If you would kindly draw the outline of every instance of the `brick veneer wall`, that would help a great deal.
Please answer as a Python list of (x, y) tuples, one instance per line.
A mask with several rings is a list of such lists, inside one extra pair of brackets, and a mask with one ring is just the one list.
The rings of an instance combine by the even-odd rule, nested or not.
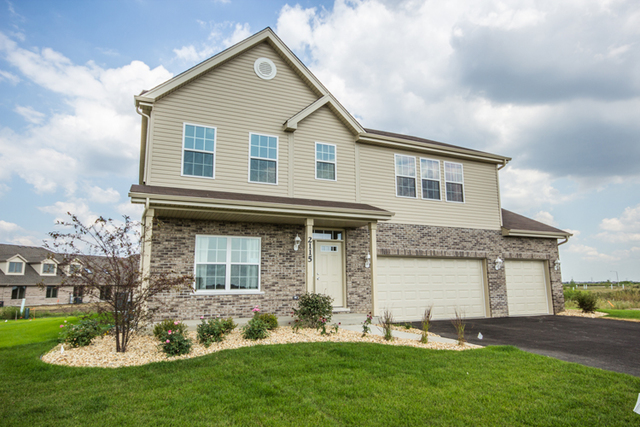
[[(57, 298), (46, 298), (46, 288), (41, 288), (36, 285), (27, 285), (25, 292), (26, 306), (42, 305), (69, 304), (69, 296), (73, 294), (73, 287), (66, 287), (58, 288), (58, 294)], [(11, 299), (12, 289), (14, 285), (0, 285), (0, 300), (4, 302), (4, 306), (21, 306), (22, 302), (22, 299)]]
[(228, 295), (205, 295), (193, 293), (189, 290), (170, 292), (159, 296), (151, 306), (160, 306), (156, 316), (156, 320), (171, 318), (182, 319), (196, 319), (201, 316), (210, 317), (215, 316), (250, 317), (254, 306), (259, 305), (263, 312), (268, 312), (280, 315), (290, 315), (292, 308), (297, 307), (297, 301), (293, 300), (294, 295), (302, 295), (305, 291), (305, 252), (303, 246), (297, 251), (293, 251), (294, 239), (297, 234), (304, 237), (304, 227), (296, 225), (222, 222), (167, 218), (154, 221), (151, 260), (151, 272), (172, 270), (180, 274), (194, 274), (195, 241), (197, 235), (219, 235), (255, 237), (261, 237), (261, 290), (264, 294)]
[(548, 260), (554, 313), (564, 310), (564, 300), (561, 279), (561, 272), (554, 270), (553, 263), (558, 257), (557, 241), (552, 239), (513, 237), (504, 237), (499, 230), (485, 230), (417, 225), (380, 223), (378, 227), (377, 243), (379, 256), (409, 256), (442, 257), (485, 259), (490, 267), (488, 271), (489, 298), (492, 317), (508, 316), (508, 310), (505, 269), (497, 270), (491, 268), (499, 255), (503, 260), (513, 259)]

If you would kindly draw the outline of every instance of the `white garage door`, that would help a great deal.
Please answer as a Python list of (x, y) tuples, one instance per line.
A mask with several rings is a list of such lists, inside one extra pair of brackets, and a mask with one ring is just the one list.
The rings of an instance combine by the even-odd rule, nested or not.
[(477, 260), (385, 257), (379, 257), (377, 271), (377, 315), (381, 315), (385, 309), (390, 309), (396, 321), (413, 321), (420, 320), (425, 309), (433, 304), (433, 319), (449, 319), (454, 317), (455, 308), (469, 318), (486, 317), (482, 261)]
[(510, 316), (545, 314), (549, 314), (549, 301), (546, 283), (546, 278), (544, 270), (546, 264), (542, 261), (533, 261), (505, 260), (505, 267), (507, 290), (508, 307)]

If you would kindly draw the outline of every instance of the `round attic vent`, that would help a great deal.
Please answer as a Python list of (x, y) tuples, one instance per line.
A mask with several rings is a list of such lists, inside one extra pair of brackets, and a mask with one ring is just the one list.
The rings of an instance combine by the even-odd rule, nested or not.
[(276, 74), (276, 67), (274, 63), (270, 59), (266, 58), (258, 58), (254, 64), (254, 70), (258, 77), (263, 78), (261, 79), (269, 80), (274, 78)]

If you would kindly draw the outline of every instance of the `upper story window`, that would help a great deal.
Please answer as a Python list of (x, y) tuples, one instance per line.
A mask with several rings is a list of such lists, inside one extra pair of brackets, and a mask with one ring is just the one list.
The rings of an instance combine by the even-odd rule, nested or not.
[(331, 180), (336, 181), (336, 145), (320, 143), (316, 143), (316, 179)]
[(416, 161), (415, 157), (395, 154), (395, 165), (396, 187), (396, 196), (403, 197), (416, 198)]
[(463, 165), (459, 163), (444, 162), (445, 170), (445, 180), (446, 200), (450, 202), (455, 202), (464, 203), (464, 190)]
[(16, 261), (13, 261), (9, 262), (8, 270), (8, 274), (13, 274), (20, 275), (24, 274), (24, 263), (22, 262)]
[(52, 263), (43, 263), (42, 266), (42, 275), (55, 275), (56, 273), (56, 265)]
[(421, 165), (421, 172), (422, 198), (432, 200), (441, 200), (440, 181), (440, 162), (436, 160), (422, 158), (420, 159)]
[(250, 154), (249, 177), (249, 182), (273, 184), (277, 184), (278, 156), (278, 137), (250, 133)]
[(214, 170), (216, 128), (186, 124), (185, 122), (183, 134), (183, 175), (213, 178), (215, 177)]
[(260, 279), (261, 239), (259, 238), (219, 236), (196, 236), (195, 270), (196, 282), (196, 291), (216, 290), (221, 291), (258, 291)]

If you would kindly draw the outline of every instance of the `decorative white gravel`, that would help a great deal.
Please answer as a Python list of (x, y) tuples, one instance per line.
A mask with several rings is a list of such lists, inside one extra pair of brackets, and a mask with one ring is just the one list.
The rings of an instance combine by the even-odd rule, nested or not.
[(607, 315), (607, 313), (598, 312), (590, 313), (585, 313), (581, 310), (569, 309), (565, 309), (565, 311), (558, 313), (557, 314), (557, 315), (566, 316), (583, 317), (592, 318), (597, 318), (602, 317)]
[(220, 343), (214, 343), (208, 349), (196, 341), (196, 332), (192, 331), (188, 333), (193, 342), (190, 354), (168, 358), (159, 348), (158, 342), (153, 336), (145, 335), (135, 335), (131, 339), (126, 353), (116, 353), (115, 348), (115, 339), (111, 336), (100, 337), (95, 339), (91, 345), (84, 347), (72, 348), (65, 346), (62, 352), (60, 344), (42, 357), (43, 361), (51, 364), (81, 367), (93, 367), (114, 368), (128, 366), (135, 366), (162, 361), (170, 361), (197, 357), (223, 350), (235, 349), (248, 346), (314, 342), (364, 342), (388, 345), (398, 345), (440, 350), (454, 350), (458, 351), (472, 349), (481, 347), (470, 344), (459, 345), (433, 342), (422, 344), (416, 340), (396, 338), (392, 341), (385, 341), (382, 336), (368, 335), (362, 338), (361, 333), (341, 329), (336, 333), (324, 336), (314, 329), (301, 329), (296, 333), (290, 326), (283, 326), (271, 332), (270, 336), (263, 340), (253, 341), (243, 339), (239, 328), (233, 331)]

